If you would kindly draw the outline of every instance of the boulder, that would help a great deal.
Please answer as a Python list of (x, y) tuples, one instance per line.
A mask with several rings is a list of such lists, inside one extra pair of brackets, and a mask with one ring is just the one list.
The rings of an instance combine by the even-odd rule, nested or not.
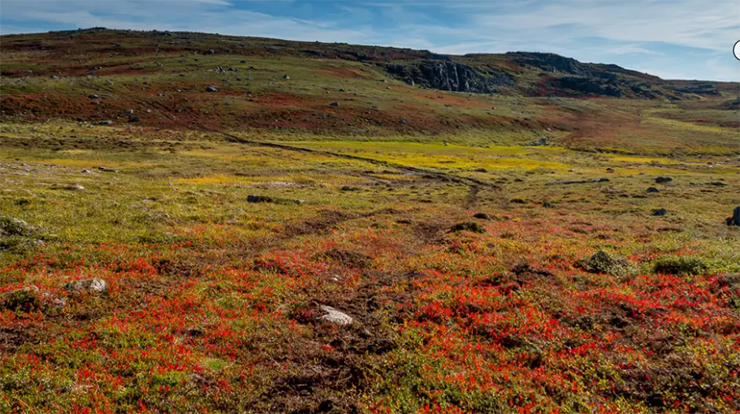
[(321, 306), (320, 309), (325, 313), (318, 319), (331, 323), (343, 326), (351, 324), (353, 322), (353, 318), (350, 316), (329, 306)]
[(652, 215), (655, 216), (664, 216), (667, 214), (667, 210), (665, 208), (661, 208), (659, 209), (653, 210)]
[(6, 217), (0, 216), (0, 236), (25, 236), (23, 237), (31, 236), (36, 233), (37, 229), (29, 224), (23, 220), (11, 217)]
[(733, 210), (733, 216), (731, 217), (726, 219), (726, 224), (729, 225), (736, 226), (740, 226), (740, 205)]
[(660, 191), (655, 187), (648, 187), (646, 190), (647, 193), (657, 193)]
[(81, 293), (85, 292), (92, 293), (103, 293), (107, 291), (107, 284), (105, 280), (98, 278), (91, 278), (87, 279), (83, 279), (67, 283), (62, 287), (66, 290), (71, 293)]
[(672, 178), (668, 177), (657, 177), (655, 180), (656, 183), (664, 183), (671, 182), (672, 180)]
[(218, 92), (218, 88), (214, 85), (210, 85), (206, 87), (206, 92)]

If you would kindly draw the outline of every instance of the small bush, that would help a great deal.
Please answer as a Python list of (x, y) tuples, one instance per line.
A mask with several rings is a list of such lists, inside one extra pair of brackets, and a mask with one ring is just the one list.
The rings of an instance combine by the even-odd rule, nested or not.
[(708, 267), (701, 259), (693, 257), (669, 257), (661, 257), (653, 263), (653, 271), (658, 274), (685, 275), (699, 275), (707, 273), (709, 269)]
[(577, 262), (576, 266), (590, 273), (602, 273), (620, 277), (627, 276), (635, 272), (635, 267), (625, 258), (610, 254), (604, 251), (600, 251), (586, 259), (583, 259)]
[(3, 308), (15, 311), (28, 312), (41, 309), (41, 302), (37, 294), (38, 289), (32, 288), (25, 288), (4, 294), (4, 299)]
[(471, 232), (482, 234), (486, 232), (485, 228), (481, 225), (477, 223), (473, 222), (462, 222), (464, 223), (459, 223), (455, 225), (450, 228), (450, 232), (468, 231)]

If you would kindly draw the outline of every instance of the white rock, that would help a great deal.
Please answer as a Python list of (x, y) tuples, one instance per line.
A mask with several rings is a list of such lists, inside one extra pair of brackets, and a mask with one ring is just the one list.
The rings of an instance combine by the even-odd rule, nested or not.
[(92, 278), (90, 279), (84, 279), (71, 282), (64, 285), (64, 289), (68, 291), (76, 293), (83, 291), (87, 291), (95, 293), (104, 293), (107, 289), (107, 284), (105, 280), (98, 278)]
[(342, 326), (351, 324), (353, 322), (353, 318), (348, 315), (333, 308), (328, 306), (321, 306), (321, 310), (326, 313), (319, 318), (334, 324), (342, 325)]

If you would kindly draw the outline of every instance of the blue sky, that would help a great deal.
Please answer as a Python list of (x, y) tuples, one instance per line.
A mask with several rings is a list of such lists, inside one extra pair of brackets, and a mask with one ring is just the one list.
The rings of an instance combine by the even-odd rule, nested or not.
[(143, 30), (179, 30), (300, 40), (398, 46), (455, 54), (516, 51), (539, 51), (556, 53), (588, 62), (613, 63), (666, 78), (726, 80), (740, 81), (740, 63), (732, 55), (733, 44), (740, 39), (740, 0), (734, 0), (517, 0), (394, 0), (340, 1), (254, 0), (248, 1), (224, 0), (0, 0), (0, 33), (5, 34), (83, 28), (96, 26)]

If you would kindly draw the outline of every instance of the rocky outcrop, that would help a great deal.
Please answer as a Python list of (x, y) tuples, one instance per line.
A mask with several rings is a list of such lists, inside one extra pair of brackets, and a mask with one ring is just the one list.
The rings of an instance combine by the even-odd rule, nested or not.
[(397, 64), (387, 64), (383, 65), (388, 72), (409, 84), (417, 84), (425, 87), (449, 91), (481, 93), (489, 93), (494, 92), (497, 86), (514, 85), (514, 79), (503, 72), (491, 70), (489, 74), (483, 74), (470, 66), (452, 61), (438, 60), (424, 60), (405, 65)]
[(720, 95), (720, 91), (713, 85), (709, 83), (701, 83), (697, 84), (689, 85), (674, 89), (678, 92), (683, 93), (703, 95)]
[(592, 71), (585, 65), (574, 59), (561, 56), (556, 54), (546, 53), (515, 52), (510, 54), (519, 55), (513, 61), (523, 66), (531, 66), (547, 72), (557, 72), (574, 75), (585, 76), (592, 76)]
[(610, 96), (618, 97), (622, 96), (622, 91), (613, 79), (606, 79), (599, 77), (571, 76), (567, 76), (561, 78), (553, 79), (550, 85), (560, 88), (570, 89), (579, 93)]

